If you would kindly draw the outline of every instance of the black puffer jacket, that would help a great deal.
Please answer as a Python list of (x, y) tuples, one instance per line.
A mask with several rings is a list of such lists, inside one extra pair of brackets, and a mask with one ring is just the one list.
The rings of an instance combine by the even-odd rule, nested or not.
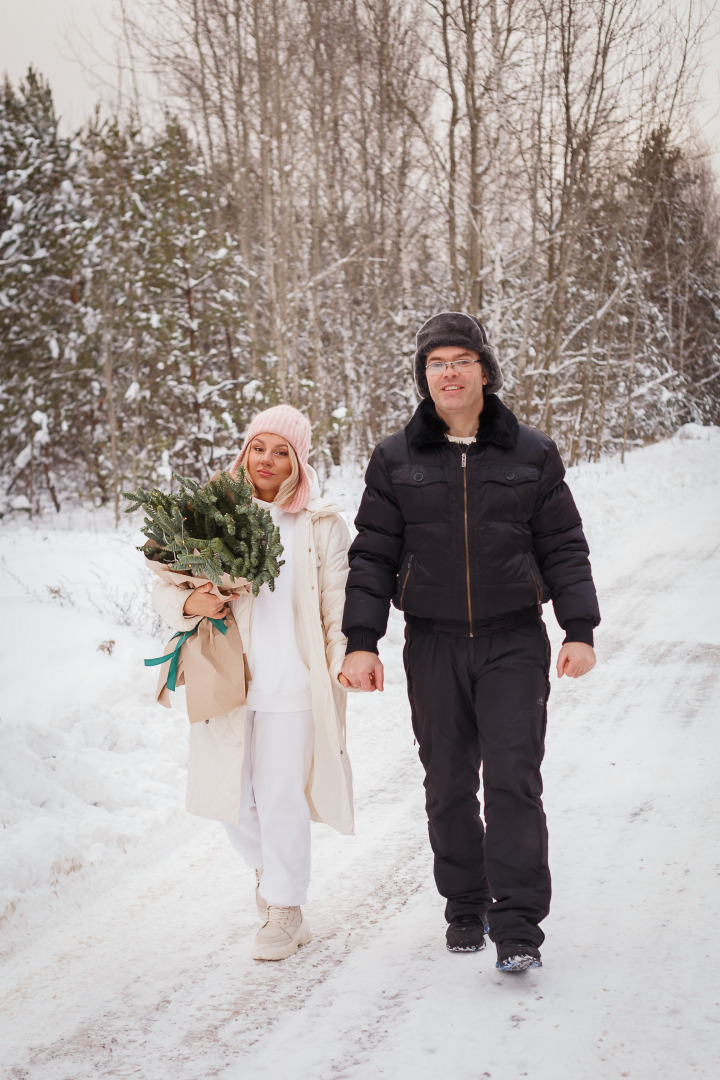
[(495, 395), (486, 396), (475, 443), (466, 448), (445, 439), (447, 429), (430, 399), (422, 401), (406, 428), (377, 445), (366, 472), (366, 488), (356, 520), (358, 534), (351, 546), (343, 629), (348, 637), (348, 651), (377, 649), (377, 640), (385, 633), (390, 602), (410, 616), (432, 621), (438, 630), (470, 636), (498, 626), (512, 613), (536, 610), (550, 598), (567, 640), (593, 642), (592, 630), (600, 618), (581, 520), (564, 479), (565, 470), (554, 442), (546, 435), (521, 423)]

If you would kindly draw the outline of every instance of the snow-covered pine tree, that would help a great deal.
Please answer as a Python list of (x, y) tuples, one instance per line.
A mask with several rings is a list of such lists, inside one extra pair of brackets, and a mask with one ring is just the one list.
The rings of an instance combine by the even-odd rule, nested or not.
[(234, 455), (247, 418), (240, 390), (249, 378), (243, 347), (245, 273), (234, 238), (221, 230), (192, 141), (177, 122), (168, 117), (164, 127), (151, 136), (116, 120), (94, 121), (83, 135), (83, 188), (89, 226), (85, 256), (88, 364), (95, 372), (94, 456), (97, 466), (92, 487), (104, 503), (122, 486), (170, 481), (173, 472), (200, 474), (214, 472), (221, 460)]
[(5, 480), (5, 494), (25, 494), (35, 507), (46, 490), (59, 509), (55, 472), (65, 472), (74, 457), (64, 451), (74, 396), (68, 385), (72, 362), (68, 347), (74, 316), (74, 283), (83, 242), (75, 217), (74, 165), (70, 140), (59, 135), (50, 87), (32, 68), (16, 90), (7, 79), (0, 89), (0, 348), (2, 379), (0, 385), (0, 472)]

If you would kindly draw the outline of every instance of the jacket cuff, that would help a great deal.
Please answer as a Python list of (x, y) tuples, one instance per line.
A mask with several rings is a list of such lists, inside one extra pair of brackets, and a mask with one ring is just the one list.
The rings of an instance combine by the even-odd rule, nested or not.
[(378, 653), (378, 648), (377, 644), (379, 636), (375, 631), (364, 627), (356, 627), (348, 630), (347, 635), (347, 640), (346, 655), (352, 652), (359, 651), (364, 651)]
[(187, 615), (184, 610), (184, 606), (190, 594), (187, 590), (176, 589), (179, 596), (175, 598), (177, 605), (177, 612), (178, 622), (184, 624), (186, 629), (192, 629), (202, 620), (203, 616), (191, 615)]
[(565, 633), (563, 644), (571, 642), (580, 642), (588, 644), (592, 647), (594, 645), (593, 622), (589, 619), (577, 619), (573, 620), (569, 620), (564, 627)]

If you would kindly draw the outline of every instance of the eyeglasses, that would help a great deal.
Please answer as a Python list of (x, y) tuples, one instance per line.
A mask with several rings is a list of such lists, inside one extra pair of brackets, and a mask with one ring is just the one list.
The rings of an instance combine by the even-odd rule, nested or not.
[(438, 375), (443, 374), (446, 368), (449, 367), (455, 372), (468, 372), (473, 364), (480, 363), (480, 360), (466, 359), (459, 359), (452, 361), (445, 362), (437, 361), (432, 361), (426, 365), (426, 373), (433, 375)]

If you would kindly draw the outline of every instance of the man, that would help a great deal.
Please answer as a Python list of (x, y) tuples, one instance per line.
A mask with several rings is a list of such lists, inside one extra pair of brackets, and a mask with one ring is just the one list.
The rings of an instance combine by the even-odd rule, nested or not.
[[(566, 636), (557, 660), (557, 676), (579, 677), (594, 667), (593, 630), (600, 618), (581, 521), (566, 483), (558, 449), (548, 436), (521, 423), (496, 395), (503, 378), (481, 322), (468, 314), (444, 312), (429, 319), (416, 335), (415, 379), (421, 402), (406, 428), (377, 445), (366, 472), (366, 488), (356, 520), (358, 534), (351, 547), (343, 626), (348, 642), (342, 673), (347, 685), (367, 691), (383, 689), (383, 669), (377, 653), (377, 640), (385, 634), (390, 602), (404, 612), (406, 624), (405, 665), (413, 725), (425, 774), (426, 803), (437, 888), (446, 899), (447, 946), (452, 952), (482, 949), (486, 931), (497, 945), (497, 968), (514, 972), (541, 965), (542, 921), (549, 911), (550, 885), (541, 774), (549, 683), (550, 648), (540, 613), (549, 598)], [(485, 828), (477, 799), (482, 764)]]

